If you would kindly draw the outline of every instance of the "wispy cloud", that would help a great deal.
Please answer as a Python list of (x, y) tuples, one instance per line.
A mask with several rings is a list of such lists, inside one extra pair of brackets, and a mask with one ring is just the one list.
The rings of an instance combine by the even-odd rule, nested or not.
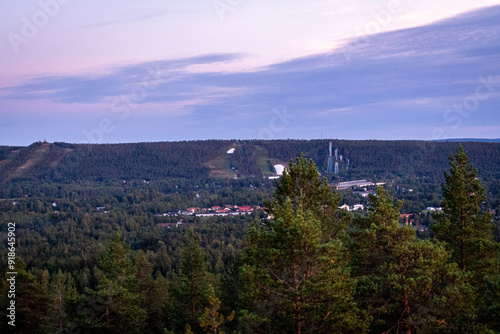
[[(328, 53), (305, 57), (265, 67), (252, 72), (223, 72), (217, 65), (239, 61), (246, 55), (238, 54), (214, 54), (195, 57), (134, 64), (116, 68), (105, 74), (43, 77), (3, 90), (1, 99), (28, 100), (52, 100), (58, 103), (100, 103), (129, 92), (134, 85), (139, 85), (149, 69), (154, 69), (159, 76), (158, 87), (137, 104), (164, 104), (166, 110), (173, 107), (189, 110), (186, 116), (196, 118), (198, 123), (237, 120), (241, 114), (254, 125), (274, 107), (285, 106), (295, 111), (305, 134), (309, 125), (317, 127), (317, 118), (322, 117), (325, 124), (331, 122), (352, 126), (353, 120), (348, 115), (356, 115), (357, 119), (372, 127), (386, 128), (411, 122), (417, 126), (442, 123), (442, 111), (474, 91), (480, 76), (491, 76), (497, 81), (500, 74), (500, 5), (425, 26), (373, 35), (363, 40), (350, 41), (344, 47)], [(500, 101), (498, 95), (491, 95), (490, 100), (482, 105), (486, 110), (473, 116), (488, 124), (487, 119), (496, 115)], [(199, 66), (204, 71), (192, 71)]]
[(117, 25), (130, 23), (143, 21), (148, 20), (159, 17), (166, 16), (172, 12), (165, 10), (149, 9), (151, 10), (136, 11), (132, 13), (128, 12), (122, 12), (121, 15), (116, 15), (120, 17), (112, 20), (104, 20), (82, 26), (82, 28), (91, 28), (107, 26)]
[(7, 94), (7, 98), (23, 100), (38, 99), (51, 99), (56, 102), (75, 103), (91, 103), (100, 102), (123, 94), (127, 94), (132, 87), (142, 84), (145, 78), (151, 71), (156, 76), (161, 89), (157, 90), (141, 103), (154, 102), (177, 100), (189, 96), (199, 95), (201, 89), (213, 92), (218, 90), (216, 81), (213, 85), (207, 84), (212, 74), (192, 74), (185, 69), (193, 65), (208, 65), (212, 63), (227, 62), (239, 59), (242, 55), (224, 54), (213, 54), (189, 58), (149, 62), (119, 67), (111, 70), (104, 74), (94, 73), (88, 75), (66, 76), (49, 76), (37, 78), (20, 85), (3, 89), (3, 93)]

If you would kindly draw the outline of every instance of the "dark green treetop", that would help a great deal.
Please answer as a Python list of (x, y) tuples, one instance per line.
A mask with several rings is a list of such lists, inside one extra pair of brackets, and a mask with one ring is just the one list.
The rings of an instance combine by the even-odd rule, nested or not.
[(436, 221), (432, 228), (433, 233), (437, 239), (445, 242), (452, 255), (452, 260), (457, 263), (461, 270), (469, 270), (474, 273), (476, 283), (482, 284), (484, 275), (495, 275), (498, 271), (498, 245), (493, 240), (493, 226), (490, 213), (481, 213), (481, 205), (486, 198), (484, 189), (477, 177), (477, 171), (469, 161), (467, 154), (460, 145), (456, 154), (449, 156), (451, 170), (444, 173), (445, 182), (442, 186), (443, 193), (442, 208), (444, 212), (436, 215)]
[(355, 299), (359, 308), (365, 312), (366, 319), (369, 323), (370, 333), (432, 333), (436, 331), (446, 333), (458, 332), (466, 325), (477, 329), (472, 321), (475, 316), (475, 310), (472, 304), (473, 290), (471, 286), (464, 282), (464, 274), (457, 270), (457, 265), (448, 262), (449, 254), (441, 244), (416, 239), (414, 229), (409, 226), (399, 226), (399, 209), (402, 204), (401, 200), (394, 205), (393, 199), (383, 188), (379, 188), (376, 195), (370, 195), (370, 211), (368, 217), (360, 217), (354, 220), (353, 228), (349, 233), (348, 245), (351, 262), (352, 277), (357, 280)]
[(338, 222), (337, 212), (340, 195), (331, 190), (326, 181), (321, 179), (313, 162), (306, 160), (303, 156), (292, 162), (278, 183), (273, 198), (268, 203), (268, 211), (274, 218), (256, 224), (250, 229), (248, 244), (242, 255), (242, 280), (244, 284), (241, 303), (246, 309), (245, 317), (251, 328), (256, 332), (291, 333), (364, 333), (364, 322), (359, 321), (358, 312), (352, 298), (354, 282), (350, 277), (346, 264), (343, 244), (338, 237), (344, 229)]
[(304, 212), (309, 211), (322, 223), (323, 235), (325, 239), (338, 237), (343, 232), (348, 225), (351, 216), (337, 210), (342, 196), (328, 185), (327, 179), (320, 175), (312, 159), (307, 160), (302, 153), (301, 156), (296, 159), (295, 163), (291, 160), (288, 168), (284, 170), (283, 174), (279, 180), (274, 183), (276, 187), (272, 199), (265, 202), (268, 213), (274, 214), (278, 208), (283, 207), (286, 201), (289, 200), (295, 211), (301, 208)]

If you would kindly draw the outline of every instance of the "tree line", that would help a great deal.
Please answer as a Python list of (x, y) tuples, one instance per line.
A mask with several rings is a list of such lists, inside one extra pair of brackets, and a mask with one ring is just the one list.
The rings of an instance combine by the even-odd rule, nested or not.
[[(76, 213), (77, 221), (54, 219), (54, 223), (47, 225), (43, 215), (31, 217), (12, 211), (9, 216), (3, 213), (2, 220), (22, 219), (18, 246), (24, 258), (17, 259), (18, 325), (15, 332), (64, 333), (204, 333), (494, 333), (500, 331), (500, 294), (499, 243), (495, 240), (491, 213), (481, 208), (487, 195), (464, 149), (460, 147), (450, 158), (442, 189), (442, 213), (435, 214), (431, 228), (434, 238), (425, 240), (417, 238), (413, 227), (401, 224), (398, 220), (403, 201), (395, 201), (384, 187), (369, 197), (369, 213), (355, 217), (338, 207), (343, 198), (319, 173), (315, 163), (303, 156), (291, 161), (287, 170), (275, 186), (272, 196), (265, 203), (268, 217), (255, 216), (250, 227), (239, 217), (215, 218), (207, 222), (193, 221), (190, 229), (160, 230), (144, 211), (131, 209), (129, 213), (115, 213), (109, 216), (87, 212)], [(0, 297), (5, 320), (7, 283), (4, 278)], [(2, 333), (12, 329), (2, 322)], [(146, 205), (149, 194), (142, 194)], [(73, 261), (73, 266), (62, 266)]]
[[(267, 160), (286, 162), (303, 152), (306, 157), (313, 159), (322, 175), (326, 173), (329, 140), (207, 140), (197, 141), (91, 145), (91, 144), (44, 143), (38, 142), (26, 147), (0, 147), (0, 181), (6, 181), (10, 177), (66, 183), (85, 180), (154, 180), (174, 178), (211, 179), (211, 160), (218, 158), (228, 158), (227, 164), (218, 167), (238, 170), (241, 177), (262, 177), (263, 173), (272, 169)], [(445, 156), (458, 145), (452, 142), (356, 140), (332, 140), (334, 148), (338, 148), (339, 153), (350, 160), (349, 169), (342, 169), (340, 174), (342, 178), (370, 177), (384, 179), (414, 175), (418, 177), (440, 177), (447, 164)], [(466, 142), (464, 146), (470, 153), (470, 159), (480, 169), (483, 179), (499, 179), (500, 171), (496, 163), (500, 157), (500, 145), (496, 143)], [(14, 172), (31, 158), (31, 162), (21, 174)], [(232, 155), (225, 152), (230, 148), (237, 148)]]
[[(430, 206), (437, 206), (440, 199), (440, 187), (442, 176), (447, 167), (446, 155), (458, 145), (454, 142), (350, 140), (331, 140), (344, 159), (350, 159), (349, 168), (344, 164), (337, 175), (327, 174), (328, 140), (208, 140), (200, 141), (94, 145), (59, 143), (35, 143), (27, 147), (0, 147), (0, 198), (44, 197), (49, 198), (87, 198), (105, 196), (119, 196), (130, 193), (133, 189), (148, 187), (164, 193), (179, 193), (184, 195), (204, 189), (212, 192), (224, 188), (232, 188), (233, 195), (249, 188), (261, 188), (267, 197), (271, 194), (272, 181), (266, 178), (274, 172), (272, 164), (288, 162), (302, 152), (315, 162), (318, 170), (332, 185), (337, 182), (364, 178), (375, 182), (388, 182), (394, 185), (393, 195), (405, 200), (402, 209), (403, 213), (416, 213)], [(469, 151), (469, 158), (479, 170), (479, 176), (486, 190), (486, 205), (500, 212), (500, 171), (498, 164), (500, 157), (500, 143), (465, 142), (463, 147)], [(225, 153), (231, 147), (236, 148), (233, 154)], [(346, 191), (345, 199), (361, 201), (348, 196)]]

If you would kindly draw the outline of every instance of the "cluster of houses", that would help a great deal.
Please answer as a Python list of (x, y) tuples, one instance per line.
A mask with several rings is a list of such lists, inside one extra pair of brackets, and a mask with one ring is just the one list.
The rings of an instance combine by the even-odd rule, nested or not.
[(204, 208), (192, 207), (185, 210), (171, 211), (160, 214), (155, 215), (158, 216), (168, 216), (172, 217), (181, 216), (192, 216), (203, 217), (220, 216), (239, 215), (252, 214), (256, 210), (262, 209), (260, 206), (246, 206), (229, 205), (225, 206), (213, 206), (210, 208)]
[[(251, 214), (256, 210), (263, 209), (259, 206), (246, 206), (228, 205), (223, 207), (219, 206), (213, 206), (210, 208), (201, 208), (195, 207), (187, 208), (186, 210), (172, 211), (166, 213), (158, 214), (155, 216), (163, 217), (167, 216), (172, 217), (176, 217), (180, 216), (183, 217), (187, 216), (206, 217), (218, 216), (241, 215), (247, 215)], [(175, 227), (181, 227), (184, 223), (183, 219), (181, 219), (175, 223), (161, 223), (157, 225), (168, 228)]]

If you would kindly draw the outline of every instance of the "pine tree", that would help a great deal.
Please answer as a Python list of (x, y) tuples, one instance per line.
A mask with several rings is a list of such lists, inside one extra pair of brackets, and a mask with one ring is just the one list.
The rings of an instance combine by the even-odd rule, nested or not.
[(398, 226), (399, 211), (402, 201), (394, 205), (392, 197), (383, 188), (379, 188), (376, 195), (370, 195), (369, 216), (355, 219), (353, 229), (349, 234), (349, 248), (351, 256), (352, 276), (357, 279), (355, 298), (370, 324), (370, 333), (410, 333), (414, 331), (421, 333), (430, 333), (436, 330), (443, 332), (459, 332), (475, 315), (473, 305), (473, 288), (464, 282), (464, 275), (458, 270), (456, 265), (448, 263), (449, 254), (442, 245), (415, 239), (415, 232), (411, 226)]
[(250, 230), (248, 244), (242, 256), (242, 281), (244, 285), (241, 303), (248, 311), (243, 315), (251, 328), (256, 331), (279, 333), (362, 333), (364, 328), (357, 315), (357, 310), (352, 299), (352, 289), (353, 283), (345, 266), (343, 245), (340, 240), (331, 237), (341, 235), (343, 228), (338, 222), (337, 214), (339, 197), (320, 177), (313, 163), (301, 157), (296, 160), (296, 164), (291, 163), (289, 169), (279, 182), (272, 200), (268, 202), (268, 211), (274, 218), (261, 223), (256, 223)]
[(460, 144), (456, 156), (450, 155), (449, 159), (451, 168), (449, 173), (444, 172), (445, 182), (442, 186), (443, 193), (442, 208), (444, 212), (435, 216), (436, 221), (432, 228), (433, 233), (437, 239), (445, 242), (452, 255), (452, 261), (458, 264), (459, 268), (464, 271), (471, 271), (473, 275), (473, 284), (479, 287), (484, 287), (484, 276), (492, 277), (498, 274), (499, 262), (499, 245), (493, 241), (493, 226), (490, 213), (481, 213), (481, 204), (486, 198), (484, 189), (477, 177), (477, 171), (468, 160), (468, 156)]
[(265, 202), (268, 211), (271, 215), (289, 199), (295, 211), (300, 206), (304, 212), (309, 211), (313, 213), (314, 217), (321, 222), (324, 241), (331, 238), (335, 238), (342, 235), (349, 223), (351, 217), (338, 209), (342, 196), (341, 194), (335, 191), (329, 186), (326, 178), (321, 177), (312, 159), (307, 160), (302, 153), (301, 156), (296, 159), (295, 164), (292, 159), (289, 164), (289, 168), (285, 169), (279, 181), (275, 181), (275, 190), (272, 199)]
[(485, 281), (486, 286), (485, 297), (486, 310), (484, 319), (490, 328), (495, 329), (497, 333), (500, 332), (500, 276), (496, 280), (492, 280), (487, 277), (486, 276)]
[(498, 285), (491, 283), (499, 280), (500, 269), (499, 258), (500, 245), (494, 241), (494, 226), (491, 220), (491, 214), (481, 212), (481, 206), (486, 197), (484, 188), (477, 176), (478, 172), (468, 160), (467, 154), (460, 144), (456, 155), (450, 155), (449, 159), (450, 169), (449, 173), (444, 172), (445, 182), (442, 186), (443, 194), (442, 206), (443, 212), (435, 215), (436, 223), (431, 227), (436, 239), (444, 242), (451, 253), (451, 260), (465, 273), (469, 274), (471, 284), (476, 288), (475, 306), (479, 315), (479, 322), (487, 324), (496, 331), (500, 330), (499, 324), (490, 317), (496, 313), (499, 300), (493, 296), (499, 296)]
[(209, 306), (205, 308), (204, 314), (200, 317), (200, 327), (204, 328), (207, 333), (224, 334), (224, 332), (220, 329), (223, 324), (227, 321), (231, 322), (234, 317), (234, 310), (230, 315), (226, 317), (220, 313), (220, 309), (221, 303), (215, 294), (215, 291), (212, 285), (210, 285), (207, 293)]

